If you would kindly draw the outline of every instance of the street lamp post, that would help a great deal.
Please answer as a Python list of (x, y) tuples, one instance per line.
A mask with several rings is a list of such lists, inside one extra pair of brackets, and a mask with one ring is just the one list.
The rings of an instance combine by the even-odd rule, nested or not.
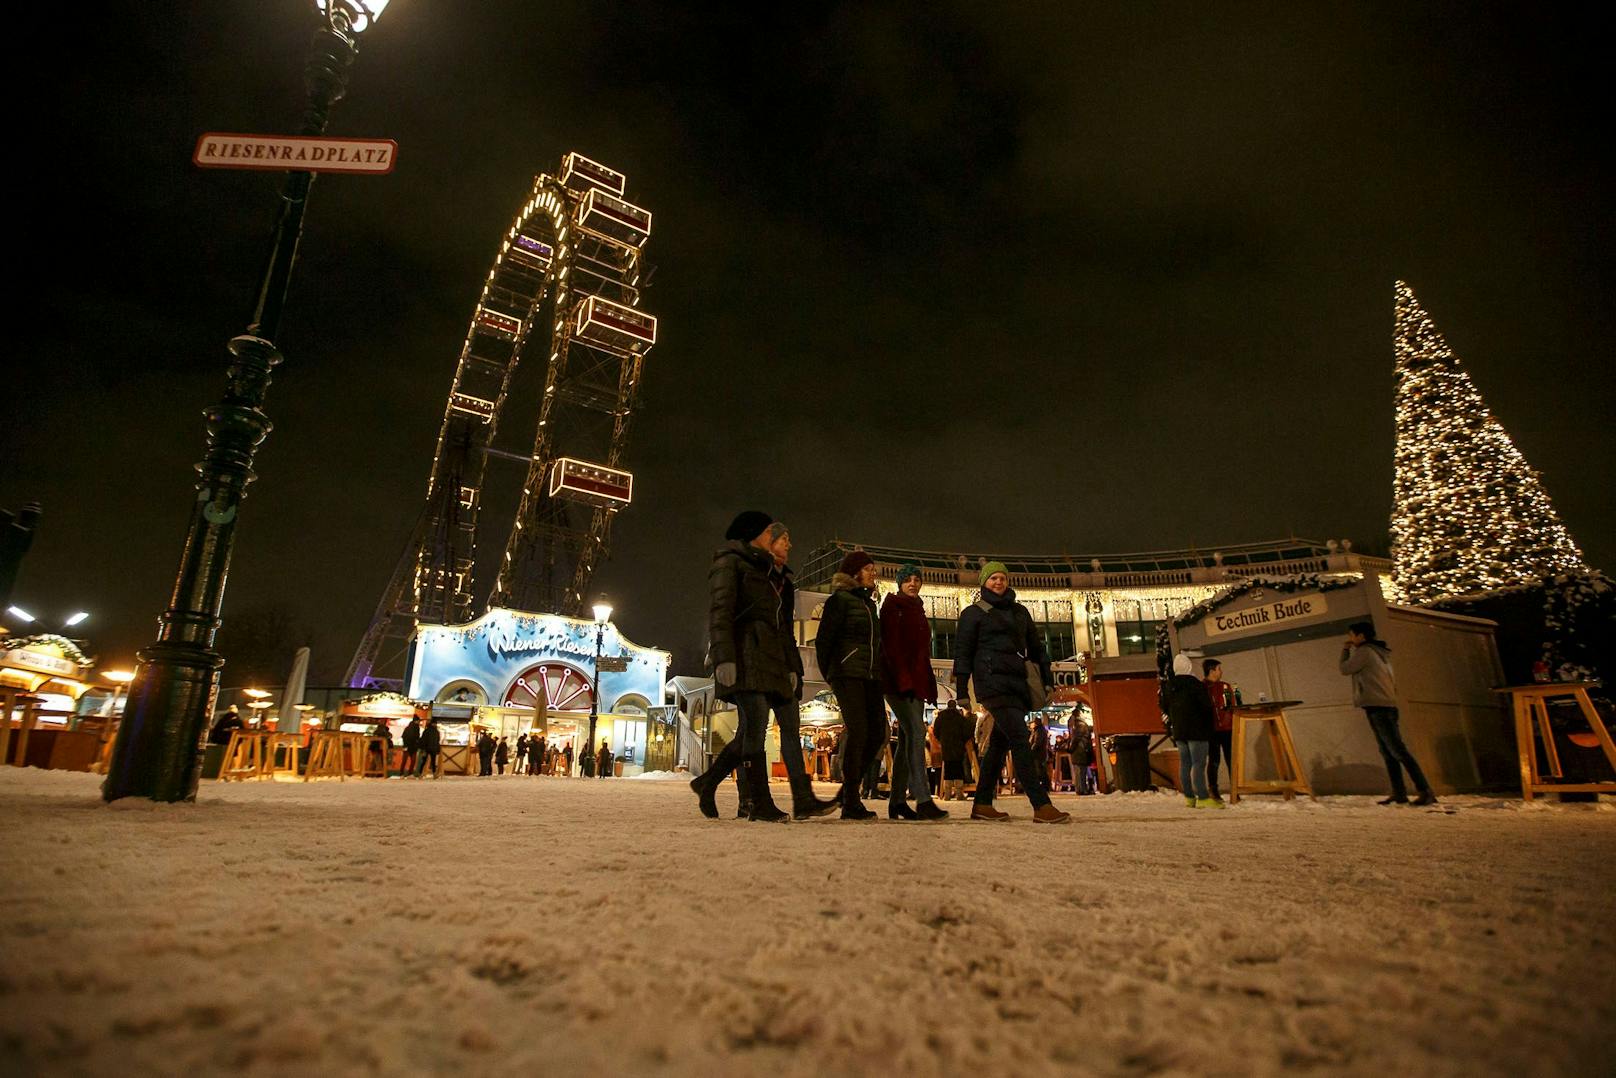
[(593, 681), (586, 751), (592, 754), (596, 753), (595, 742), (600, 691), (600, 663), (602, 652), (604, 631), (612, 613), (612, 606), (601, 600), (592, 606), (596, 625)]
[[(207, 731), (223, 660), (214, 649), (239, 505), (252, 478), (254, 454), (273, 426), (262, 410), (272, 370), (282, 358), (276, 344), (313, 173), (291, 170), (282, 189), (280, 210), (252, 316), (244, 333), (229, 341), (231, 357), (223, 399), (205, 412), (208, 448), (199, 472), (187, 535), (169, 606), (161, 616), (157, 641), (139, 653), (135, 680), (131, 683), (103, 791), (105, 801), (140, 795), (158, 801), (193, 800), (197, 792), (202, 741)], [(324, 132), (330, 109), (343, 97), (359, 34), (379, 17), (388, 0), (315, 0), (322, 19), (312, 38), (305, 70), (307, 99), (300, 135), (317, 136)]]

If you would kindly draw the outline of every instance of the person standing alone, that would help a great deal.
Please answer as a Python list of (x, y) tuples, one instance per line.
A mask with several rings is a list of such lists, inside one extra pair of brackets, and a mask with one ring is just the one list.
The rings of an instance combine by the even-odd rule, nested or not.
[(1376, 637), (1373, 622), (1363, 621), (1351, 625), (1338, 664), (1340, 674), (1352, 677), (1353, 705), (1364, 709), (1386, 767), (1391, 785), (1391, 796), (1378, 802), (1383, 805), (1409, 803), (1402, 773), (1406, 769), (1418, 792), (1413, 805), (1430, 805), (1438, 802), (1422, 770), (1401, 737), (1394, 679), (1389, 647)]

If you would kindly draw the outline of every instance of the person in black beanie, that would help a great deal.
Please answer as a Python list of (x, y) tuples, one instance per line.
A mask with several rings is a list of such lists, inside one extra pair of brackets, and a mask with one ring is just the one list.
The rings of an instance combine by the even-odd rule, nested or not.
[(878, 612), (873, 596), (877, 571), (870, 555), (862, 551), (849, 552), (832, 580), (833, 592), (825, 605), (815, 644), (821, 672), (833, 687), (844, 725), (842, 819), (869, 820), (877, 815), (865, 807), (860, 799), (860, 783), (875, 755), (885, 749), (888, 727), (881, 682), (881, 638)]
[(717, 697), (734, 702), (740, 719), (737, 734), (705, 772), (690, 783), (705, 817), (718, 817), (714, 793), (727, 774), (738, 766), (744, 768), (744, 780), (751, 797), (750, 821), (787, 822), (792, 818), (775, 805), (769, 790), (765, 741), (770, 713), (777, 702), (796, 692), (800, 681), (787, 664), (785, 637), (789, 637), (789, 617), (781, 612), (781, 592), (770, 576), (775, 562), (768, 548), (771, 517), (757, 510), (739, 513), (726, 532), (724, 545), (715, 553), (709, 575), (709, 657), (713, 665)]

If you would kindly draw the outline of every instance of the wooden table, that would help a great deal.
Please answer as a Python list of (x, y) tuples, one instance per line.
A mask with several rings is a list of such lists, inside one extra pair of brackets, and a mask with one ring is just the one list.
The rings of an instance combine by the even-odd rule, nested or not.
[[(1284, 713), (1286, 707), (1299, 705), (1302, 701), (1288, 700), (1247, 704), (1233, 708), (1232, 759), (1230, 801), (1237, 804), (1242, 794), (1279, 793), (1290, 801), (1300, 792), (1316, 800), (1297, 754)], [(1271, 780), (1249, 780), (1246, 776), (1246, 745), (1247, 723), (1263, 723), (1274, 757), (1278, 778)]]
[(1616, 794), (1616, 782), (1581, 783), (1545, 782), (1543, 773), (1538, 764), (1536, 737), (1541, 737), (1549, 777), (1557, 779), (1564, 777), (1549, 718), (1548, 700), (1568, 696), (1576, 702), (1611, 766), (1616, 771), (1616, 744), (1589, 697), (1588, 689), (1597, 683), (1583, 682), (1551, 682), (1496, 688), (1493, 692), (1510, 695), (1519, 757), (1523, 800), (1531, 801), (1536, 793), (1585, 792)]

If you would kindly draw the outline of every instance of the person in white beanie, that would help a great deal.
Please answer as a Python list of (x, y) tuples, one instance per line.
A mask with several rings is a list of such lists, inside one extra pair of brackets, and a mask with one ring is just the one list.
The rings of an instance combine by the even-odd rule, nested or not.
[(1163, 686), (1161, 703), (1163, 712), (1168, 716), (1170, 732), (1177, 746), (1180, 760), (1180, 786), (1188, 808), (1226, 808), (1225, 802), (1211, 797), (1207, 777), (1207, 763), (1210, 743), (1216, 724), (1216, 716), (1204, 686), (1194, 673), (1194, 664), (1188, 655), (1179, 652), (1173, 659), (1173, 677)]

